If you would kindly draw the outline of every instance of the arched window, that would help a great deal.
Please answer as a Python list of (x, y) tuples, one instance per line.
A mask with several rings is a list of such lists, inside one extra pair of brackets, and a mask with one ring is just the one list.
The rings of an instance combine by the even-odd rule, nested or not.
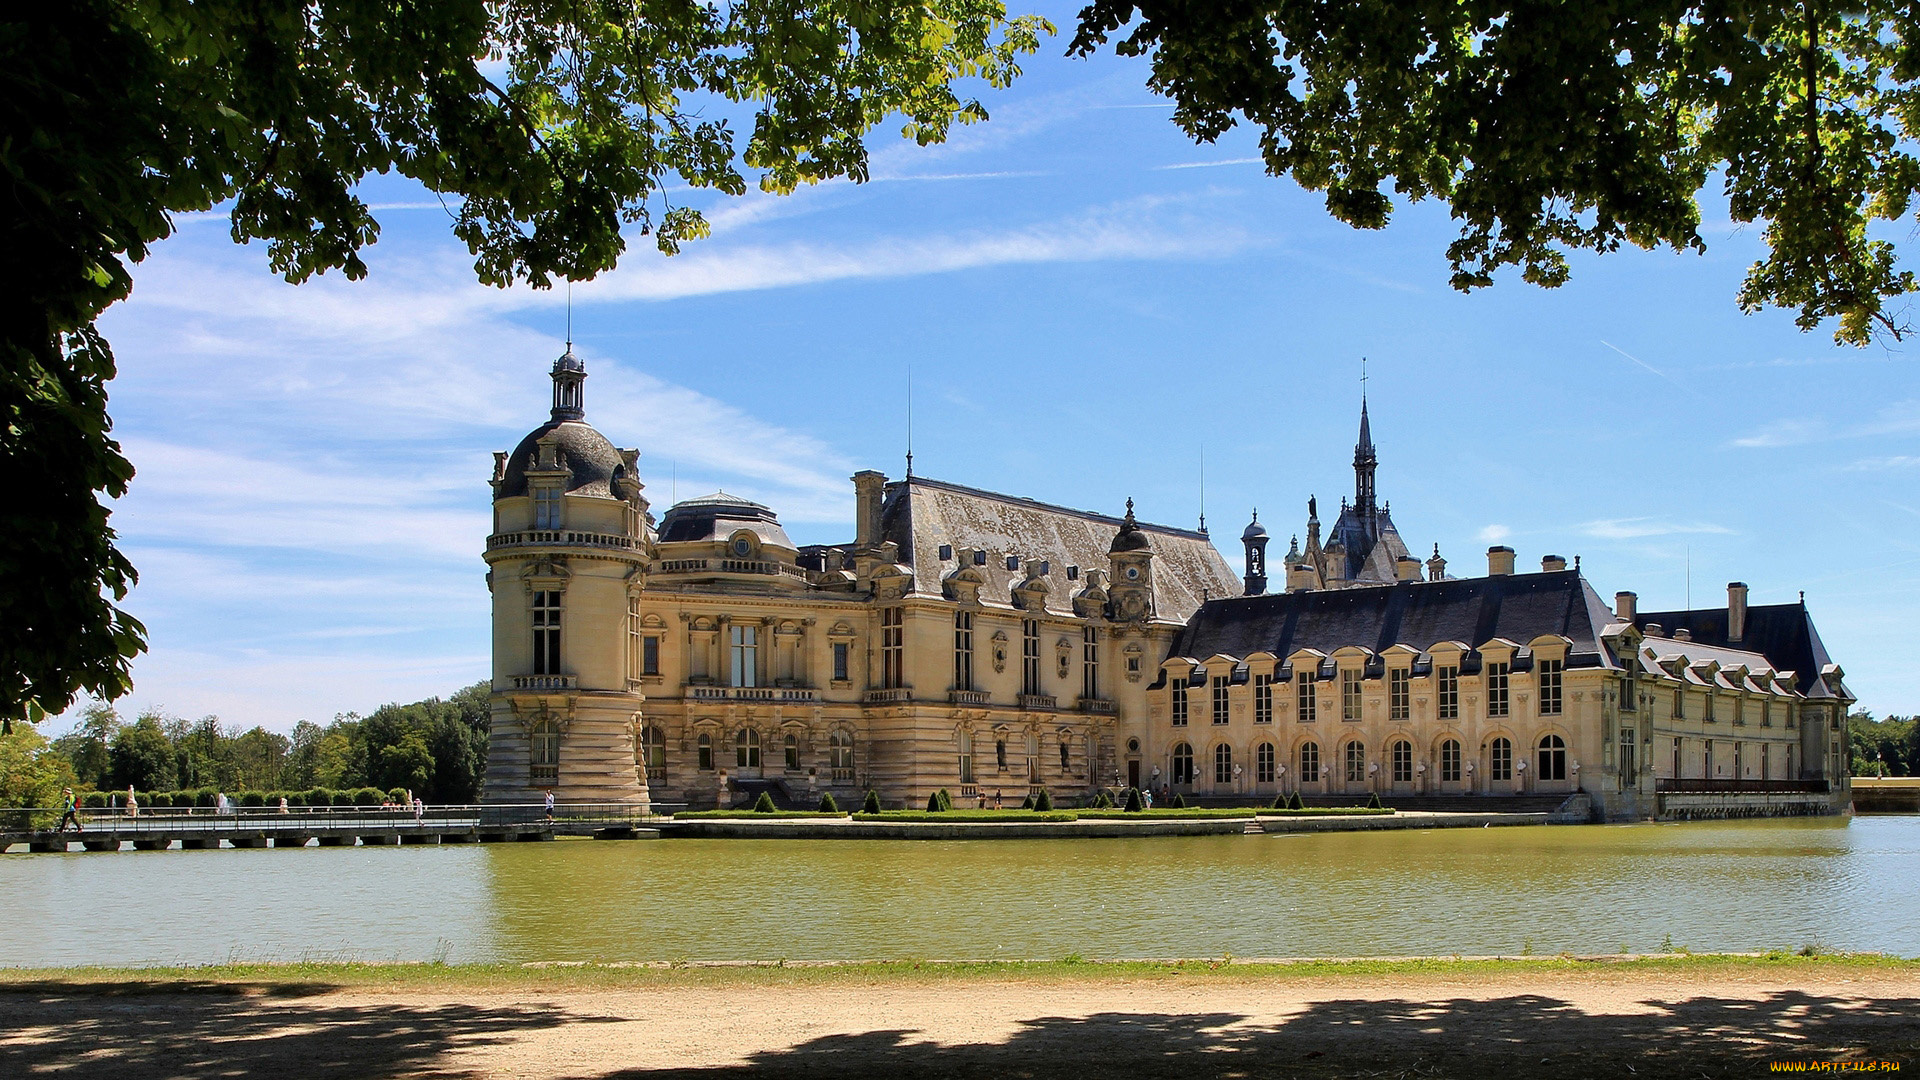
[(531, 732), (531, 759), (530, 782), (536, 786), (556, 784), (560, 737), (557, 726), (550, 721), (535, 722)]
[(1497, 737), (1491, 743), (1489, 749), (1490, 754), (1489, 767), (1490, 779), (1494, 781), (1511, 781), (1513, 773), (1512, 743), (1506, 737)]
[(1231, 746), (1223, 743), (1216, 746), (1214, 756), (1215, 784), (1230, 784), (1233, 779), (1232, 773), (1233, 765), (1233, 752)]
[(1411, 783), (1414, 775), (1413, 750), (1411, 743), (1405, 740), (1397, 740), (1390, 747), (1391, 774), (1393, 783)]
[(1440, 748), (1440, 769), (1442, 782), (1457, 782), (1461, 781), (1462, 765), (1461, 744), (1456, 740), (1448, 739), (1443, 741)]
[(714, 761), (713, 739), (710, 734), (702, 734), (698, 737), (697, 744), (697, 768), (704, 771), (711, 771), (715, 768)]
[(1346, 744), (1345, 751), (1345, 780), (1350, 783), (1357, 783), (1366, 781), (1365, 745), (1357, 739)]
[(1256, 783), (1274, 783), (1276, 776), (1276, 753), (1273, 743), (1263, 742), (1256, 746), (1255, 754), (1256, 760)]
[(830, 734), (829, 741), (830, 767), (833, 779), (838, 782), (848, 782), (852, 780), (855, 766), (854, 739), (852, 733), (836, 731)]
[(1550, 734), (1540, 740), (1538, 746), (1538, 763), (1536, 777), (1538, 781), (1564, 781), (1567, 777), (1567, 754), (1564, 740), (1560, 736)]
[(1192, 747), (1184, 742), (1175, 744), (1171, 752), (1171, 783), (1177, 785), (1192, 784), (1194, 775), (1194, 762)]
[(1300, 778), (1302, 782), (1317, 782), (1320, 778), (1320, 749), (1315, 741), (1307, 741), (1300, 745)]
[(642, 767), (646, 769), (650, 779), (664, 774), (664, 761), (665, 741), (664, 736), (659, 728), (652, 726), (642, 727), (639, 749)]
[(789, 771), (798, 771), (800, 767), (800, 750), (796, 735), (788, 734), (784, 740), (784, 768)]
[(743, 768), (757, 768), (761, 765), (760, 742), (758, 731), (750, 729), (743, 729), (736, 733), (736, 766)]

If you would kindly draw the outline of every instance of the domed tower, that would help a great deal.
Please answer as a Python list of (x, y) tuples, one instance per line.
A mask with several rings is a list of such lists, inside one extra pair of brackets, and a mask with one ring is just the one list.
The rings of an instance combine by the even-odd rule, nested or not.
[(1114, 621), (1135, 622), (1149, 620), (1155, 616), (1152, 564), (1154, 553), (1150, 539), (1138, 526), (1133, 507), (1133, 500), (1128, 498), (1126, 516), (1109, 547), (1111, 580), (1110, 603)]
[(488, 802), (540, 802), (549, 788), (559, 802), (649, 802), (644, 773), (637, 767), (636, 740), (643, 701), (628, 638), (652, 556), (653, 540), (637, 471), (638, 450), (620, 450), (584, 421), (584, 367), (569, 349), (552, 365), (553, 397), (550, 421), (526, 435), (511, 453), (496, 453), (492, 486), (494, 523), (485, 554), (492, 597), (493, 659), (491, 731), (484, 797)]
[(1267, 530), (1258, 522), (1257, 508), (1253, 513), (1252, 521), (1243, 532), (1242, 539), (1245, 550), (1245, 595), (1256, 596), (1265, 594), (1268, 582), (1265, 555), (1265, 551), (1269, 538)]

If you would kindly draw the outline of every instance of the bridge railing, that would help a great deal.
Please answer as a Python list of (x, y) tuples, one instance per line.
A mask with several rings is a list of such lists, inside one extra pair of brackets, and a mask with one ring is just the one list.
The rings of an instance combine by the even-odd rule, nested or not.
[[(643, 813), (637, 805), (618, 803), (557, 803), (550, 817), (544, 803), (429, 805), (417, 810), (399, 806), (349, 806), (237, 808), (223, 811), (211, 807), (139, 809), (132, 814), (124, 807), (79, 809), (76, 814), (83, 831), (110, 832), (125, 836), (144, 834), (189, 835), (264, 832), (288, 834), (405, 831), (465, 831), (549, 825), (564, 829), (637, 827), (682, 806), (655, 804), (652, 813)], [(18, 834), (53, 831), (60, 825), (64, 813), (60, 808), (0, 808), (0, 833)]]

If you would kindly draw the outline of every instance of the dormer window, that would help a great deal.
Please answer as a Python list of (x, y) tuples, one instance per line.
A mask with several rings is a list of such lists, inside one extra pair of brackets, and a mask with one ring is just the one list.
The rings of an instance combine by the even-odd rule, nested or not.
[(533, 492), (534, 506), (534, 517), (533, 528), (538, 529), (557, 529), (561, 527), (562, 492), (556, 487), (544, 486), (535, 488)]
[(734, 538), (732, 542), (732, 550), (735, 557), (744, 558), (751, 556), (753, 548), (751, 540), (744, 536)]

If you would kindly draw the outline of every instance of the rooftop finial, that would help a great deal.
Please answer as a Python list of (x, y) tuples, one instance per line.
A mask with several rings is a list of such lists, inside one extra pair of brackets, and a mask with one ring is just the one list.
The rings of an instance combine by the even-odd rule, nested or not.
[(567, 350), (555, 361), (551, 370), (553, 385), (553, 400), (551, 412), (553, 420), (578, 422), (584, 420), (584, 392), (583, 385), (586, 374), (583, 363), (573, 354), (569, 343)]

